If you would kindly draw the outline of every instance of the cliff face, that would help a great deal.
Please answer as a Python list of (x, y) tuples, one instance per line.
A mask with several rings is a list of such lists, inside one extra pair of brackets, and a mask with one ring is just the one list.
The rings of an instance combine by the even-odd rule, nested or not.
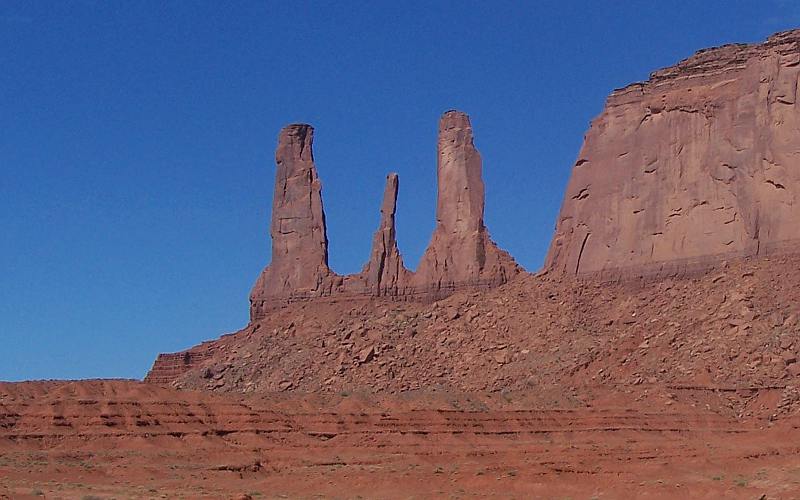
[(467, 114), (450, 110), (441, 117), (439, 129), (437, 224), (431, 242), (422, 258), (418, 272), (414, 273), (405, 268), (396, 241), (395, 216), (399, 182), (396, 174), (389, 174), (381, 208), (380, 225), (374, 236), (370, 258), (360, 274), (339, 276), (328, 268), (325, 218), (319, 181), (313, 157), (313, 127), (301, 124), (289, 125), (280, 132), (276, 154), (277, 165), (271, 224), (272, 260), (256, 281), (250, 296), (252, 320), (263, 318), (268, 312), (293, 302), (326, 297), (362, 297), (385, 296), (403, 300), (429, 301), (440, 299), (459, 289), (493, 287), (506, 282), (521, 271), (510, 255), (499, 249), (490, 238), (484, 223), (484, 186), (481, 178), (482, 160), (473, 143), (472, 128)]
[(800, 30), (776, 34), (759, 45), (730, 45), (702, 51), (673, 67), (653, 73), (649, 80), (613, 92), (603, 112), (592, 124), (572, 172), (545, 266), (548, 271), (566, 274), (602, 273), (612, 275), (677, 271), (687, 267), (700, 266), (731, 256), (757, 255), (793, 249), (800, 237), (800, 115), (798, 105), (798, 76), (800, 72)]

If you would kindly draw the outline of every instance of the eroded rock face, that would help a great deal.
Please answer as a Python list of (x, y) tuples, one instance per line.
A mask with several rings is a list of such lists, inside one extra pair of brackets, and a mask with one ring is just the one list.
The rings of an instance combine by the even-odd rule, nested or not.
[(324, 283), (333, 274), (328, 267), (328, 245), (321, 193), (321, 183), (318, 177), (313, 156), (313, 127), (305, 124), (293, 124), (281, 129), (275, 156), (277, 165), (274, 190), (271, 227), (272, 249), (272, 261), (259, 277), (251, 293), (251, 301), (255, 304), (290, 295), (314, 295), (319, 293)]
[(437, 179), (438, 177), (437, 222), (431, 241), (422, 258), (414, 280), (418, 286), (429, 287), (437, 290), (462, 286), (467, 284), (484, 285), (495, 285), (503, 283), (519, 272), (519, 268), (509, 254), (499, 249), (489, 236), (484, 223), (484, 186), (481, 173), (482, 167), (481, 157), (473, 143), (473, 133), (469, 117), (460, 111), (449, 111), (441, 117), (439, 125)]
[(630, 273), (672, 272), (693, 266), (703, 266), (730, 256), (765, 254), (794, 248), (800, 236), (800, 115), (798, 105), (798, 76), (800, 72), (800, 30), (776, 34), (759, 45), (730, 45), (702, 51), (673, 67), (653, 73), (650, 79), (613, 92), (603, 112), (592, 124), (572, 172), (546, 263), (548, 271), (567, 274), (604, 273), (615, 275)]
[(396, 241), (395, 218), (399, 182), (396, 173), (388, 176), (381, 209), (380, 225), (374, 236), (370, 258), (360, 274), (339, 276), (328, 268), (326, 231), (320, 184), (313, 159), (313, 128), (308, 125), (289, 125), (281, 131), (276, 154), (277, 167), (272, 216), (272, 261), (258, 279), (251, 293), (251, 320), (262, 318), (269, 311), (296, 301), (327, 297), (342, 298), (387, 296), (401, 300), (429, 301), (442, 298), (456, 290), (475, 287), (488, 288), (504, 283), (521, 271), (512, 258), (492, 241), (484, 224), (484, 186), (481, 177), (481, 158), (474, 146), (469, 118), (463, 112), (451, 111), (442, 116), (439, 129), (437, 225), (430, 244), (422, 258), (419, 271), (415, 274), (405, 268)]
[(370, 259), (361, 273), (366, 285), (372, 294), (376, 296), (396, 295), (401, 291), (402, 287), (408, 284), (408, 279), (411, 274), (404, 266), (402, 258), (397, 245), (395, 223), (396, 204), (398, 193), (399, 181), (397, 173), (391, 173), (387, 176), (385, 189), (381, 209), (381, 218), (379, 227), (374, 235)]

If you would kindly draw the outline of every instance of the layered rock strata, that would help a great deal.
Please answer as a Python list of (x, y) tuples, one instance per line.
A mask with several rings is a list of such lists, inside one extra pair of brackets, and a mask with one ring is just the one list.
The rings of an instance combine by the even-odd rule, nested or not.
[(500, 249), (490, 238), (484, 223), (484, 186), (481, 177), (482, 164), (480, 155), (474, 146), (472, 128), (467, 114), (451, 110), (442, 116), (439, 127), (437, 175), (438, 179), (437, 226), (416, 274), (405, 268), (396, 241), (395, 216), (399, 182), (396, 174), (389, 174), (381, 208), (381, 221), (373, 240), (370, 258), (360, 274), (339, 276), (328, 267), (326, 226), (320, 184), (313, 157), (313, 127), (301, 124), (289, 125), (280, 132), (276, 156), (277, 165), (271, 228), (272, 246), (272, 261), (258, 278), (251, 293), (251, 319), (263, 318), (269, 311), (293, 302), (326, 297), (364, 297), (381, 296), (404, 300), (430, 301), (440, 299), (459, 289), (493, 287), (506, 282), (521, 271), (510, 255)]
[(560, 274), (602, 273), (611, 276), (645, 273), (671, 273), (694, 267), (703, 267), (731, 256), (757, 255), (794, 249), (800, 237), (800, 133), (798, 78), (800, 71), (800, 29), (775, 35), (759, 45), (729, 45), (701, 51), (673, 67), (654, 72), (648, 81), (613, 91), (601, 115), (593, 121), (572, 172), (545, 265), (546, 270)]

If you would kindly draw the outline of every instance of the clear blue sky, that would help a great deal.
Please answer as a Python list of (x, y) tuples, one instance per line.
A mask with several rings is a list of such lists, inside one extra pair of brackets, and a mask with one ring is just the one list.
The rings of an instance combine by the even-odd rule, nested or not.
[(414, 2), (180, 2), (4, 1), (0, 8), (0, 379), (111, 377), (142, 377), (158, 352), (175, 351), (242, 327), (247, 319), (249, 288), (269, 258), (268, 226), (276, 135), (284, 124), (301, 121), (316, 126), (316, 161), (324, 186), (332, 268), (339, 273), (357, 272), (367, 257), (386, 172), (398, 171), (401, 182), (398, 221), (399, 244), (409, 266), (416, 266), (434, 226), (437, 118), (446, 109), (457, 108), (470, 113), (483, 159), (487, 196), (486, 222), (495, 240), (532, 272), (542, 264), (570, 169), (590, 120), (599, 113), (610, 90), (647, 77), (652, 70), (674, 63), (701, 48), (725, 43), (759, 41), (771, 33), (800, 25), (797, 1), (544, 2), (432, 1)]

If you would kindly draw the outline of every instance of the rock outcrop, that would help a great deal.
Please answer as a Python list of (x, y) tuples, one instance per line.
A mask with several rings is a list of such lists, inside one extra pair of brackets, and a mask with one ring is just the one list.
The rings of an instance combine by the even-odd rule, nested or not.
[(277, 168), (274, 189), (271, 228), (272, 250), (272, 261), (259, 277), (254, 286), (252, 295), (268, 300), (274, 297), (283, 297), (289, 295), (303, 296), (317, 294), (332, 274), (328, 266), (328, 245), (324, 213), (321, 195), (321, 186), (314, 163), (312, 146), (314, 129), (306, 124), (292, 124), (281, 130), (275, 155)]
[(521, 271), (510, 255), (499, 249), (489, 236), (483, 220), (484, 206), (484, 186), (481, 177), (481, 158), (473, 143), (472, 129), (467, 114), (451, 110), (442, 116), (439, 129), (437, 225), (430, 244), (422, 258), (418, 273), (405, 269), (396, 241), (395, 219), (398, 179), (396, 174), (389, 174), (381, 208), (380, 226), (374, 237), (370, 258), (360, 274), (339, 276), (328, 267), (326, 230), (320, 183), (313, 158), (313, 127), (302, 124), (288, 125), (280, 133), (276, 155), (277, 168), (273, 202), (271, 233), (272, 241), (272, 261), (258, 278), (251, 292), (251, 320), (262, 318), (270, 311), (290, 303), (317, 298), (372, 297), (382, 296), (402, 300), (428, 301), (440, 299), (459, 289), (493, 287), (506, 282)]
[(794, 249), (800, 237), (800, 114), (798, 88), (800, 69), (800, 30), (780, 33), (757, 45), (730, 45), (701, 51), (673, 67), (653, 73), (648, 81), (613, 91), (603, 112), (592, 124), (572, 172), (545, 266), (551, 272), (569, 274), (603, 273), (610, 276), (679, 272), (686, 268), (703, 267), (731, 256), (757, 255)]
[[(316, 172), (309, 163), (300, 191), (320, 207), (319, 217), (310, 208), (301, 227), (318, 235), (305, 240), (317, 245), (314, 252), (297, 254), (311, 264), (303, 271), (281, 263), (270, 265), (254, 291), (254, 320), (242, 331), (176, 354), (160, 356), (146, 380), (187, 388), (242, 392), (298, 391), (335, 393), (359, 386), (392, 393), (443, 386), (472, 391), (538, 390), (557, 380), (559, 394), (587, 383), (632, 388), (666, 384), (670, 406), (676, 389), (716, 397), (722, 392), (744, 394), (739, 416), (754, 409), (751, 389), (761, 387), (777, 405), (772, 416), (800, 411), (800, 394), (795, 386), (800, 374), (800, 305), (800, 255), (762, 256), (774, 252), (792, 252), (800, 238), (800, 203), (800, 124), (797, 107), (800, 70), (800, 31), (777, 34), (763, 44), (727, 46), (701, 52), (676, 66), (654, 73), (648, 81), (613, 92), (602, 115), (594, 121), (573, 171), (546, 264), (546, 274), (523, 275), (504, 286), (482, 293), (457, 294), (434, 304), (421, 304), (463, 287), (489, 287), (511, 279), (520, 268), (490, 240), (483, 219), (484, 200), (480, 156), (473, 145), (469, 118), (451, 111), (442, 116), (439, 133), (437, 226), (416, 274), (405, 270), (396, 242), (394, 221), (398, 185), (396, 176), (389, 175), (370, 260), (360, 275), (337, 276), (327, 268), (325, 234)], [(663, 273), (678, 274), (698, 267), (698, 275), (636, 280), (606, 279)], [(398, 303), (360, 303), (350, 298), (379, 296), (397, 299)], [(283, 190), (276, 189), (276, 207), (285, 209)], [(288, 303), (315, 297), (313, 306)], [(279, 234), (283, 241), (299, 241), (299, 237)]]
[(381, 218), (379, 227), (374, 235), (370, 257), (361, 274), (366, 286), (372, 295), (379, 296), (397, 296), (408, 283), (411, 273), (405, 268), (396, 240), (395, 217), (399, 183), (398, 174), (390, 173), (387, 177), (385, 190), (381, 207)]
[(489, 236), (484, 223), (484, 185), (482, 179), (482, 159), (473, 142), (473, 133), (469, 117), (462, 112), (449, 111), (442, 116), (439, 125), (437, 176), (438, 186), (436, 225), (431, 241), (422, 258), (415, 277), (416, 284), (436, 292), (457, 288), (466, 284), (478, 286), (495, 286), (503, 283), (519, 272), (519, 268), (510, 255), (499, 249)]

